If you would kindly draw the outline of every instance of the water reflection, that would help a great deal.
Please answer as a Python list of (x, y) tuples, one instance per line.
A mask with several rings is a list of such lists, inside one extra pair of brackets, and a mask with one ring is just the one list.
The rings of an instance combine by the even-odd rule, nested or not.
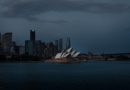
[(94, 89), (99, 90), (103, 89), (104, 90), (112, 90), (116, 89), (123, 90), (129, 90), (130, 88), (129, 84), (130, 82), (130, 63), (128, 62), (86, 62), (88, 63), (74, 64), (55, 64), (35, 63), (18, 63), (20, 64), (12, 63), (8, 63), (0, 64), (0, 90), (37, 90), (35, 89), (42, 90), (53, 90), (51, 89), (60, 90), (73, 90), (71, 89), (80, 90), (92, 90)]

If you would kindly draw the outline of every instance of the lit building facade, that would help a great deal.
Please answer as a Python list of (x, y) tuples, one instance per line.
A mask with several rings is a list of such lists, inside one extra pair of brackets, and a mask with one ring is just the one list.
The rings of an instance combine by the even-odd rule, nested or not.
[(13, 44), (12, 39), (12, 32), (9, 32), (2, 35), (2, 37), (1, 44), (2, 42), (3, 51), (4, 53), (9, 54), (10, 54), (10, 50)]

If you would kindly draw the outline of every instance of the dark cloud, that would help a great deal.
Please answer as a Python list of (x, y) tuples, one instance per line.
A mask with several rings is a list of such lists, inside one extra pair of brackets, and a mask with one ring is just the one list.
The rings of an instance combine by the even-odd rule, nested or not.
[[(51, 11), (61, 12), (78, 11), (82, 12), (99, 13), (116, 13), (129, 12), (130, 10), (130, 6), (126, 4), (116, 3), (94, 2), (90, 2), (74, 0), (5, 0), (5, 1), (3, 0), (3, 3), (2, 0), (0, 6), (2, 7), (0, 11), (2, 17), (17, 18), (22, 18), (33, 21), (39, 21), (38, 17), (35, 17), (35, 15), (40, 15), (38, 14), (45, 13)], [(58, 22), (65, 21), (60, 20), (62, 21), (56, 21), (56, 23)], [(49, 22), (48, 20), (47, 22)]]
[(32, 16), (28, 16), (24, 18), (27, 20), (33, 22), (46, 23), (52, 23), (56, 24), (69, 23), (69, 21), (65, 20), (42, 20), (36, 17)]
[(14, 34), (14, 40), (18, 43), (24, 44), (24, 40), (28, 39), (29, 37), (29, 32), (30, 28), (36, 28), (37, 32), (37, 38), (38, 40), (47, 41), (52, 41), (59, 38), (66, 37), (71, 37), (73, 47), (85, 52), (91, 51), (94, 52), (130, 52), (130, 44), (129, 40), (130, 36), (130, 17), (129, 19), (130, 13), (130, 0), (0, 0), (0, 19), (2, 23), (0, 25), (0, 32), (13, 32)]

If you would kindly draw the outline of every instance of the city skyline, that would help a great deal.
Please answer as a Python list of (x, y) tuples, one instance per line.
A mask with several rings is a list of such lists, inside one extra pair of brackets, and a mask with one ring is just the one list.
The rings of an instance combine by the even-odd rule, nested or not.
[(130, 0), (0, 0), (0, 65), (0, 90), (130, 90)]
[(24, 45), (18, 45), (16, 41), (13, 41), (13, 33), (11, 32), (5, 32), (4, 34), (0, 34), (0, 55), (6, 56), (10, 55), (8, 56), (29, 56), (27, 57), (32, 56), (38, 57), (41, 58), (39, 57), (49, 58), (53, 57), (58, 53), (64, 50), (66, 50), (70, 48), (71, 48), (71, 42), (69, 37), (65, 38), (67, 39), (60, 38), (54, 41), (50, 41), (46, 42), (41, 40), (37, 40), (36, 37), (36, 33), (38, 33), (34, 30), (30, 30), (29, 36), (30, 38), (25, 40), (24, 43)]
[(2, 23), (1, 22), (0, 28), (0, 32), (4, 33), (5, 32), (13, 32), (14, 34), (14, 40), (18, 42), (19, 44), (23, 44), (25, 40), (29, 38), (27, 33), (30, 29), (34, 29), (37, 30), (37, 39), (44, 41), (52, 41), (58, 38), (63, 37), (70, 37), (72, 40), (72, 46), (82, 52), (105, 53), (127, 52), (130, 52), (130, 40), (129, 42), (130, 34), (130, 17), (129, 19), (130, 13), (130, 1), (126, 0), (93, 0), (54, 0), (1, 0), (0, 3), (0, 19)]
[[(86, 51), (79, 48), (81, 47), (75, 47), (73, 46), (77, 46), (73, 44), (73, 39), (72, 41), (71, 44), (72, 42), (72, 47), (77, 49), (79, 51), (83, 53), (87, 53), (91, 52), (92, 53), (96, 53), (94, 54), (98, 53), (96, 54), (107, 53), (114, 53), (112, 54), (117, 53), (129, 53), (130, 51), (128, 49), (125, 51), (119, 51), (121, 50), (117, 51), (113, 51), (115, 50), (108, 52), (110, 51), (101, 50), (103, 51), (98, 50), (100, 51), (95, 51), (96, 49), (95, 50), (94, 46), (92, 50), (89, 50), (89, 49), (85, 52)], [(39, 31), (35, 29), (31, 29), (29, 30), (27, 31), (28, 33), (26, 34), (29, 34), (29, 32), (29, 31), (33, 30), (32, 31), (32, 33), (35, 32), (33, 33), (37, 33), (37, 35), (34, 36), (35, 38), (36, 39), (32, 38), (35, 40), (41, 40), (39, 41), (50, 43), (51, 42), (55, 43), (55, 40), (59, 39), (60, 40), (59, 38), (61, 38), (65, 40), (65, 39), (69, 42), (67, 37), (69, 36), (63, 37), (59, 37), (51, 39), (48, 40), (47, 38), (47, 40), (38, 38), (38, 35), (39, 33), (36, 32)], [(1, 36), (3, 35), (1, 34), (12, 33), (12, 41), (14, 41), (17, 45), (22, 46), (26, 45), (25, 44), (25, 40), (27, 40), (30, 39), (31, 41), (31, 31), (30, 34), (30, 36), (26, 35), (28, 36), (25, 36), (28, 38), (23, 37), (26, 39), (24, 40), (25, 39), (21, 39), (22, 41), (20, 44), (19, 41), (16, 40), (16, 38), (18, 39), (20, 37), (16, 37), (14, 36), (18, 36), (13, 34), (15, 33), (8, 31), (10, 32), (3, 32), (1, 33), (0, 31)], [(96, 48), (100, 49), (103, 47), (97, 47)], [(64, 45), (66, 48), (67, 42), (66, 45)], [(123, 47), (126, 48), (128, 47)], [(76, 43), (78, 43), (77, 41)], [(115, 49), (114, 47), (113, 49)], [(1, 38), (2, 40), (2, 37)]]

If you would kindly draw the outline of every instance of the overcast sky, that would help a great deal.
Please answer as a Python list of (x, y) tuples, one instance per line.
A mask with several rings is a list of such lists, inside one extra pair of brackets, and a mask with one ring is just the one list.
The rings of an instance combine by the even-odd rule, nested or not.
[(72, 42), (72, 46), (76, 49), (82, 52), (90, 52), (101, 53), (103, 52), (108, 53), (113, 52), (111, 53), (122, 52), (130, 52), (130, 0), (0, 0), (0, 32), (4, 33), (7, 32), (13, 32), (13, 39), (19, 44), (23, 44), (25, 39), (29, 39), (29, 30), (31, 29), (35, 29), (37, 33), (37, 39), (41, 39), (43, 41), (52, 41), (61, 37), (70, 37)]

